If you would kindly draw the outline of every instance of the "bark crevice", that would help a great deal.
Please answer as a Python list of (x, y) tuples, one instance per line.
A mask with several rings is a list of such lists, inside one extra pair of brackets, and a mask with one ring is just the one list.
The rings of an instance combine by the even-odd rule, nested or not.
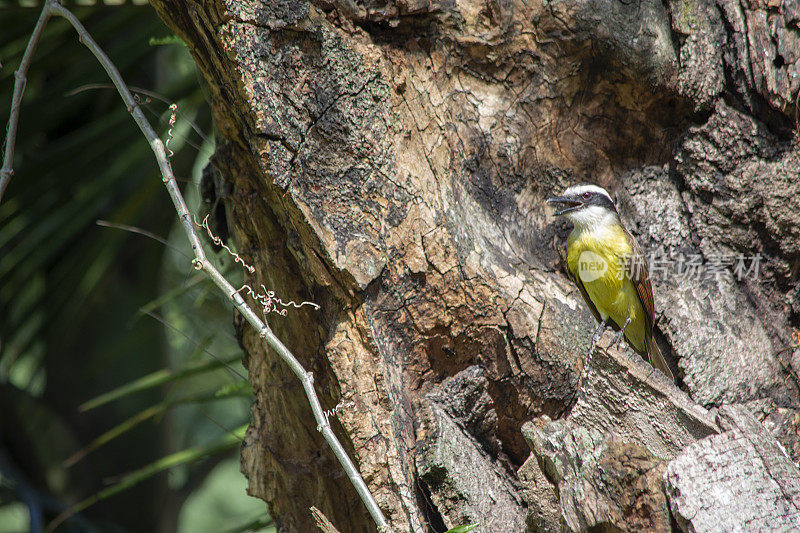
[[(474, 521), (505, 520), (519, 529), (558, 530), (561, 519), (571, 527), (669, 528), (673, 500), (657, 474), (682, 450), (718, 432), (700, 407), (734, 403), (751, 409), (795, 458), (799, 457), (797, 369), (800, 347), (786, 351), (800, 317), (797, 283), (800, 254), (797, 151), (786, 135), (793, 123), (798, 85), (790, 75), (800, 66), (800, 41), (791, 13), (733, 2), (566, 2), (381, 0), (320, 2), (303, 0), (195, 2), (160, 0), (153, 5), (189, 46), (206, 79), (222, 138), (215, 164), (232, 188), (226, 203), (231, 236), (258, 270), (251, 281), (267, 285), (286, 299), (312, 299), (323, 307), (319, 313), (304, 309), (271, 321), (277, 333), (314, 371), (324, 405), (353, 402), (337, 414), (337, 429), (395, 529), (426, 532)], [(568, 228), (550, 218), (543, 199), (578, 181), (592, 181), (612, 190), (624, 220), (647, 252), (673, 258), (697, 255), (708, 264), (722, 253), (764, 254), (763, 275), (744, 284), (726, 275), (693, 280), (668, 271), (654, 277), (658, 327), (687, 398), (621, 359), (599, 357), (589, 388), (576, 396), (578, 360), (586, 352), (594, 321), (566, 276), (561, 250)], [(288, 385), (289, 374), (241, 323), (239, 332), (257, 398), (243, 464), (253, 494), (267, 500), (285, 532), (310, 530), (312, 504), (342, 532), (370, 529), (369, 519), (312, 427), (299, 390)], [(571, 448), (570, 439), (590, 439), (601, 451), (584, 470), (566, 464), (558, 490), (545, 479), (539, 465)], [(651, 416), (649, 433), (634, 430), (622, 395)], [(550, 444), (531, 455), (523, 425), (532, 420)], [(583, 493), (597, 494), (607, 507), (593, 510), (580, 507)], [(756, 42), (775, 52), (767, 61), (752, 54)], [(630, 475), (603, 478), (603, 468), (615, 467)]]

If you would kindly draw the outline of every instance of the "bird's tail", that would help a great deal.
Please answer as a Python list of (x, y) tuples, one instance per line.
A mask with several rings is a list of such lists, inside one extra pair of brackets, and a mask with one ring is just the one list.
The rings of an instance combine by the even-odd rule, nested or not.
[(647, 353), (650, 364), (655, 368), (659, 370), (663, 373), (674, 383), (675, 379), (673, 374), (666, 362), (653, 336), (649, 335), (647, 338)]

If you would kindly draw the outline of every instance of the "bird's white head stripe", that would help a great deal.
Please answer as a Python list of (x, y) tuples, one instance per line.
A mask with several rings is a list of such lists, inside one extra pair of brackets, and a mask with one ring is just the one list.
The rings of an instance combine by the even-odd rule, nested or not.
[(579, 195), (588, 192), (601, 194), (607, 197), (613, 204), (613, 200), (607, 191), (601, 187), (593, 184), (579, 184), (571, 186), (564, 191), (563, 195), (566, 196)]

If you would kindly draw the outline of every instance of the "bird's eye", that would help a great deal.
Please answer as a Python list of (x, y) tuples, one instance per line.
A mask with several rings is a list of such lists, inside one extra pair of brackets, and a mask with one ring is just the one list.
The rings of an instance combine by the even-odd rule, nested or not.
[(583, 198), (585, 199), (589, 199), (591, 198), (591, 194), (588, 192), (584, 192), (582, 195)]

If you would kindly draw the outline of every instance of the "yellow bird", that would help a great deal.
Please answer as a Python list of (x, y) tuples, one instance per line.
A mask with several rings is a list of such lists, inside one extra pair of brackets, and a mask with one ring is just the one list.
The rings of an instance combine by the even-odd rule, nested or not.
[(654, 317), (654, 302), (649, 274), (644, 256), (637, 242), (623, 226), (613, 201), (607, 191), (595, 185), (582, 184), (569, 187), (561, 196), (548, 199), (547, 203), (561, 204), (562, 208), (556, 212), (556, 216), (565, 215), (570, 219), (574, 227), (566, 242), (568, 269), (587, 304), (600, 325), (593, 335), (589, 356), (603, 331), (608, 326), (619, 332), (618, 343), (624, 337), (633, 349), (674, 382), (674, 377), (653, 337)]

